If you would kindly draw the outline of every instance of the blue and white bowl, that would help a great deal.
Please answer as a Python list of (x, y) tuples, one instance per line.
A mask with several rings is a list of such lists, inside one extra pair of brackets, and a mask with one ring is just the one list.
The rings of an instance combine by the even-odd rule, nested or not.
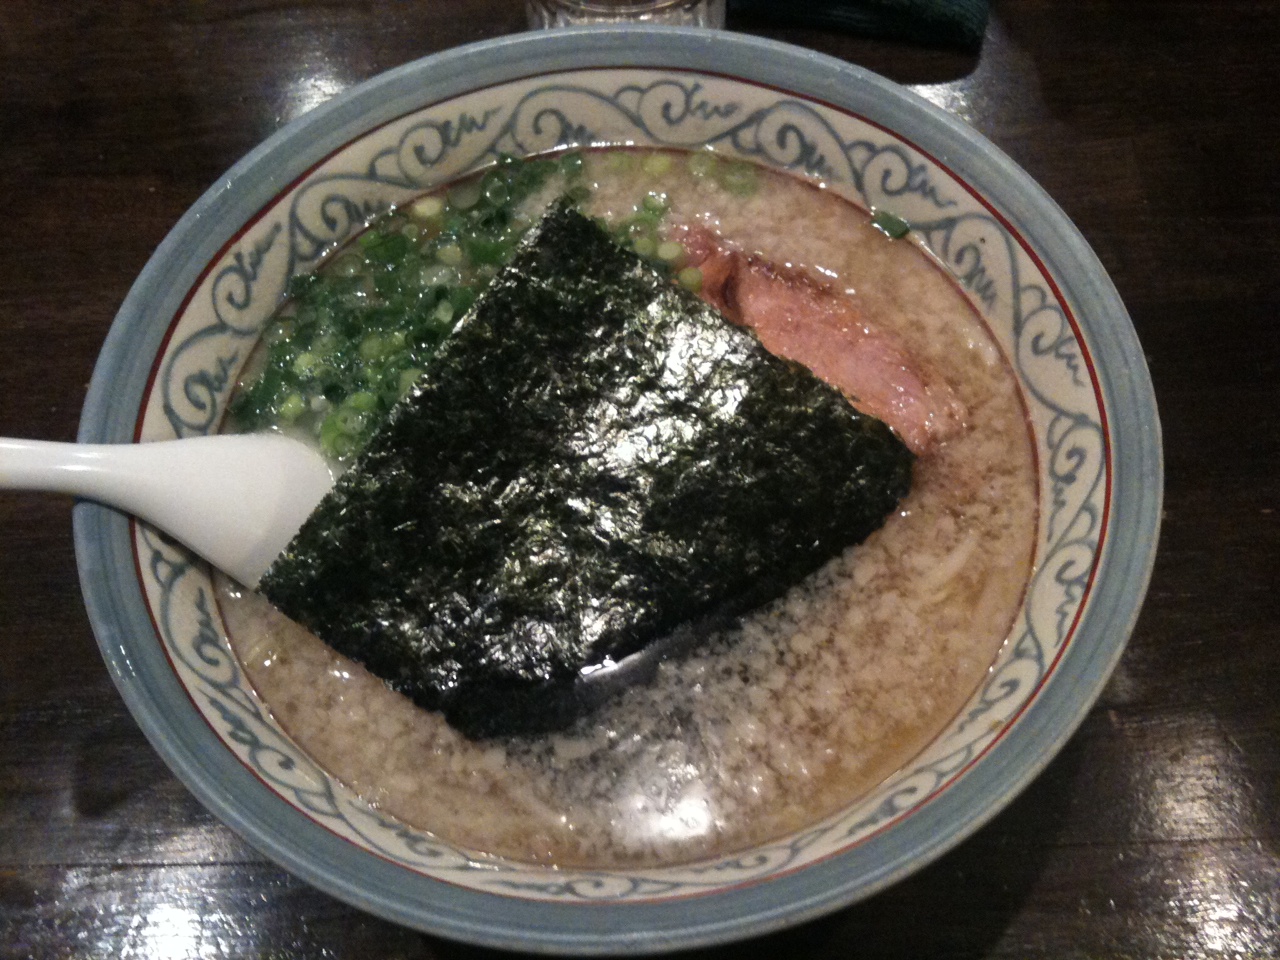
[(1149, 579), (1161, 500), (1161, 454), (1153, 395), (1135, 335), (1115, 290), (1085, 241), (1049, 197), (1003, 154), (965, 125), (890, 82), (829, 57), (735, 34), (662, 28), (597, 29), (520, 35), (449, 51), (381, 75), (292, 123), (241, 161), (185, 215), (149, 262), (118, 314), (95, 370), (78, 439), (84, 442), (130, 442), (206, 433), (218, 423), (236, 374), (292, 275), (306, 271), (377, 212), (506, 154), (537, 153), (568, 144), (602, 141), (716, 150), (837, 184), (863, 204), (903, 216), (979, 307), (1017, 371), (1036, 441), (1042, 503), (1034, 575), (1012, 633), (987, 679), (953, 723), (910, 764), (864, 799), (812, 828), (746, 853), (691, 865), (624, 871), (555, 870), (496, 861), (454, 848), (378, 814), (313, 763), (274, 723), (229, 652), (206, 568), (142, 525), (90, 503), (75, 508), (76, 548), (87, 606), (106, 662), (136, 719), (173, 770), (215, 814), (288, 869), (345, 901), (405, 925), (481, 944), (554, 952), (653, 952), (758, 935), (863, 899), (938, 857), (996, 814), (1056, 753), (1086, 714), (1122, 651)]

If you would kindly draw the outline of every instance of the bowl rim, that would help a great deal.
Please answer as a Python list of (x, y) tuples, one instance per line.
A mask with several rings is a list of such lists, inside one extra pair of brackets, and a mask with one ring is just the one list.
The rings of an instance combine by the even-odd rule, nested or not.
[[(983, 758), (980, 776), (966, 776), (910, 818), (926, 841), (904, 845), (892, 830), (859, 844), (876, 867), (851, 879), (843, 853), (772, 880), (680, 900), (616, 905), (551, 903), (510, 899), (421, 876), (411, 880), (393, 863), (366, 857), (358, 882), (347, 875), (352, 845), (316, 824), (302, 826), (307, 842), (297, 843), (300, 817), (226, 751), (209, 751), (205, 725), (172, 726), (173, 711), (191, 710), (190, 696), (174, 675), (130, 650), (131, 627), (152, 619), (140, 592), (129, 519), (104, 508), (81, 502), (73, 511), (77, 560), (89, 619), (114, 682), (151, 744), (206, 807), (263, 853), (320, 889), (396, 923), (493, 947), (564, 953), (650, 953), (719, 943), (770, 932), (864, 899), (941, 856), (995, 816), (1049, 763), (1084, 719), (1123, 651), (1149, 582), (1158, 535), (1163, 477), (1158, 414), (1141, 348), (1118, 294), (1085, 239), (1051, 198), (1015, 163), (966, 124), (895, 83), (841, 60), (785, 44), (724, 31), (646, 26), (621, 28), (593, 27), (519, 34), (471, 44), (419, 59), (365, 81), (281, 128), (235, 165), (189, 209), (154, 253), (122, 305), (98, 359), (82, 413), (79, 442), (131, 442), (161, 331), (147, 328), (145, 314), (173, 315), (191, 284), (181, 280), (190, 263), (207, 263), (227, 239), (205, 229), (236, 211), (261, 209), (293, 179), (358, 134), (418, 108), (479, 88), (544, 73), (611, 67), (689, 69), (743, 79), (866, 117), (894, 113), (891, 132), (935, 158), (966, 184), (983, 183), (982, 192), (1049, 263), (1091, 354), (1108, 358), (1094, 370), (1104, 410), (1131, 414), (1109, 417), (1111, 512), (1089, 599), (1071, 650), (1074, 682), (1043, 688), (1019, 717), (1020, 735), (1000, 739)], [(1118, 515), (1130, 522), (1123, 537), (1114, 532)], [(113, 389), (122, 379), (138, 387), (132, 394)]]

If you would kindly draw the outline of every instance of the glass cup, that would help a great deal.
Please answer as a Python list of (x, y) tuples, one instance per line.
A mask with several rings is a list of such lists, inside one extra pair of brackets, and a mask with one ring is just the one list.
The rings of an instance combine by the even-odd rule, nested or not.
[(725, 0), (528, 0), (526, 4), (529, 24), (532, 29), (595, 24), (644, 23), (712, 27), (724, 27)]

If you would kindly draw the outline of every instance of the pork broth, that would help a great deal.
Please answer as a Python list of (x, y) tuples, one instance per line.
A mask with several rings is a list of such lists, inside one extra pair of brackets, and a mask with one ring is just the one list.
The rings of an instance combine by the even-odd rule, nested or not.
[[(521, 861), (594, 868), (666, 865), (739, 851), (810, 825), (853, 802), (906, 763), (948, 723), (986, 675), (1020, 606), (1033, 558), (1037, 495), (1032, 443), (1013, 373), (970, 303), (947, 275), (911, 242), (886, 238), (862, 210), (825, 190), (783, 175), (682, 154), (602, 151), (583, 154), (584, 211), (617, 225), (644, 209), (645, 197), (660, 197), (664, 223), (698, 224), (745, 251), (810, 276), (852, 300), (869, 325), (894, 337), (909, 355), (941, 376), (965, 409), (965, 427), (918, 459), (912, 491), (882, 529), (728, 632), (708, 637), (695, 654), (663, 662), (653, 682), (635, 687), (561, 734), (471, 742), (277, 613), (260, 597), (221, 581), (221, 606), (231, 643), (249, 678), (284, 730), (324, 768), (381, 810), (454, 845)], [(530, 212), (552, 199), (556, 182), (526, 200)]]

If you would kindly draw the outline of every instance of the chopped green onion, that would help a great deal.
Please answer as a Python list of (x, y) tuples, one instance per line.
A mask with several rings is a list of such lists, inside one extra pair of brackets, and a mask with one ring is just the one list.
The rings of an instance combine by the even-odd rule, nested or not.
[(607, 170), (616, 173), (626, 173), (632, 171), (636, 164), (636, 158), (634, 154), (624, 149), (616, 149), (604, 153), (604, 164)]
[(310, 352), (306, 352), (298, 355), (293, 361), (291, 366), (294, 373), (300, 377), (307, 377), (322, 363), (321, 358)]
[(491, 173), (487, 175), (482, 183), (482, 193), (484, 201), (491, 206), (498, 207), (506, 203), (510, 196), (510, 192), (507, 183), (501, 177)]
[(360, 434), (369, 423), (368, 412), (350, 407), (345, 403), (330, 415), (343, 433), (352, 434)]
[(449, 301), (454, 309), (454, 316), (460, 316), (468, 310), (475, 301), (477, 294), (473, 288), (465, 286), (460, 286), (449, 293)]
[(328, 456), (340, 459), (344, 458), (355, 452), (357, 445), (349, 430), (345, 430), (339, 417), (339, 411), (332, 412), (323, 420), (319, 429), (319, 439), (322, 449)]
[(281, 420), (287, 424), (292, 423), (308, 409), (308, 405), (300, 393), (292, 392), (281, 402), (278, 413)]
[(370, 230), (360, 237), (358, 244), (363, 249), (367, 259), (377, 263), (388, 264), (401, 260), (411, 249), (412, 243), (409, 238), (400, 233), (387, 233), (380, 230)]
[(643, 208), (632, 215), (630, 219), (624, 222), (622, 228), (625, 235), (634, 236), (641, 234), (652, 235), (663, 219), (662, 214), (654, 212)]
[(712, 176), (715, 172), (719, 162), (716, 156), (709, 152), (697, 152), (691, 154), (688, 159), (687, 164), (689, 171), (693, 176), (701, 178)]
[(657, 258), (665, 263), (673, 265), (683, 261), (687, 255), (687, 253), (683, 245), (676, 241), (664, 241), (657, 246), (656, 251)]
[(362, 359), (369, 360), (380, 358), (386, 354), (386, 345), (383, 337), (376, 333), (371, 333), (362, 339), (359, 345), (358, 352)]
[(475, 206), (481, 198), (481, 188), (479, 184), (474, 182), (470, 182), (461, 184), (450, 189), (447, 194), (449, 205), (453, 208), (459, 210), (467, 210)]
[(702, 287), (703, 277), (702, 271), (695, 267), (686, 267), (677, 272), (677, 281), (679, 285), (692, 292), (696, 293), (700, 291)]
[(444, 201), (439, 196), (425, 196), (411, 204), (409, 210), (412, 216), (419, 220), (428, 221), (437, 219), (443, 215), (445, 207)]
[(362, 268), (362, 262), (361, 258), (355, 255), (349, 253), (343, 255), (336, 260), (331, 268), (334, 274), (340, 277), (352, 277), (359, 273)]
[(591, 197), (591, 189), (585, 184), (579, 183), (571, 187), (564, 193), (564, 197), (576, 206), (580, 206)]
[(663, 215), (669, 210), (669, 202), (666, 194), (662, 194), (654, 192), (650, 192), (643, 198), (641, 206), (644, 210), (654, 214)]
[(735, 161), (725, 165), (717, 174), (716, 179), (718, 184), (727, 191), (737, 196), (749, 196), (755, 193), (758, 188), (758, 181), (756, 169), (752, 164), (742, 161)]
[(398, 378), (397, 391), (398, 397), (402, 397), (408, 394), (413, 388), (424, 371), (419, 368), (410, 368), (399, 372)]
[(419, 272), (418, 283), (425, 288), (432, 288), (440, 286), (451, 286), (460, 282), (461, 276), (457, 269), (441, 263), (434, 263), (423, 267)]
[(673, 162), (671, 155), (664, 152), (654, 152), (647, 155), (642, 163), (642, 168), (645, 173), (651, 176), (662, 176), (670, 170)]
[(447, 244), (436, 251), (436, 259), (443, 264), (452, 267), (460, 267), (463, 265), (465, 258), (462, 247), (457, 244)]
[(345, 400), (343, 405), (352, 410), (362, 412), (371, 412), (377, 408), (377, 399), (375, 395), (367, 391), (359, 391), (352, 394)]
[(876, 210), (873, 215), (871, 222), (874, 227), (892, 239), (899, 239), (909, 234), (911, 228), (909, 222), (885, 210)]
[(453, 304), (448, 300), (442, 300), (436, 307), (432, 315), (437, 324), (444, 325), (450, 323), (454, 317), (455, 309)]
[(481, 237), (469, 237), (463, 241), (463, 248), (468, 260), (474, 264), (503, 264), (511, 256), (511, 247), (500, 240), (491, 240)]
[(577, 152), (571, 152), (563, 155), (559, 160), (559, 170), (566, 179), (573, 179), (581, 175), (585, 165), (585, 161), (581, 153)]

